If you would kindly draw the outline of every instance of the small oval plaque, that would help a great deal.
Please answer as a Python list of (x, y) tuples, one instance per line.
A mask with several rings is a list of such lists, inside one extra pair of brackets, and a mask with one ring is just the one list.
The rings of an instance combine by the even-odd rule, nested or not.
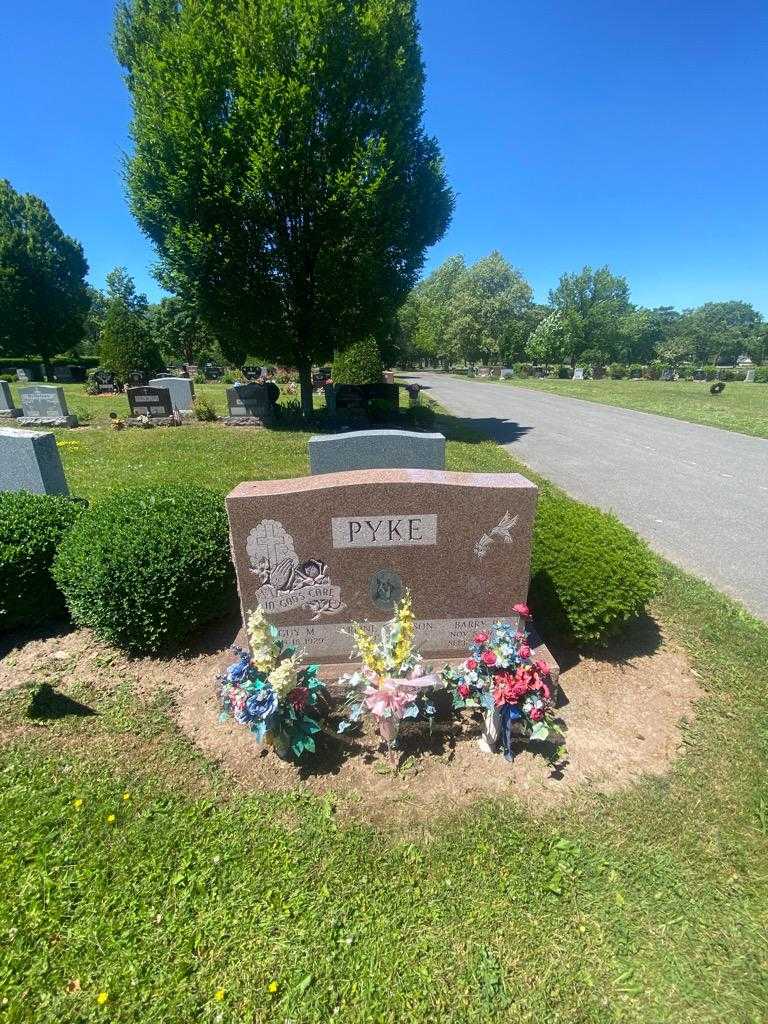
[(374, 604), (379, 608), (390, 611), (396, 603), (401, 600), (403, 593), (403, 584), (401, 579), (394, 571), (387, 569), (383, 569), (376, 572), (371, 578), (369, 585), (369, 594)]

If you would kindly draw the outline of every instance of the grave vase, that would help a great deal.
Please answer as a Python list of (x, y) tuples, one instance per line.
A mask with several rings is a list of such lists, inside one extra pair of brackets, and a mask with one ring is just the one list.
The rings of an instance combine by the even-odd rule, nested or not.
[(494, 754), (498, 751), (501, 735), (501, 710), (495, 707), (485, 712), (484, 720), (484, 728), (482, 736), (478, 741), (478, 746), (481, 751), (485, 753)]

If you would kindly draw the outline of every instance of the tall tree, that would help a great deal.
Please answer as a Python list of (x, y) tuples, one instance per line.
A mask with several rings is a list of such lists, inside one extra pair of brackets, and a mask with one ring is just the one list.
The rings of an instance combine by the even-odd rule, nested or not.
[(557, 287), (549, 292), (550, 304), (562, 315), (572, 347), (570, 359), (574, 367), (579, 356), (586, 351), (600, 355), (604, 361), (616, 357), (622, 326), (621, 321), (632, 309), (629, 299), (629, 288), (625, 278), (614, 275), (607, 266), (594, 270), (588, 266), (577, 273), (566, 273), (561, 276)]
[(454, 206), (436, 142), (422, 127), (424, 75), (415, 14), (416, 0), (240, 0), (231, 4), (204, 0), (120, 0), (114, 44), (132, 97), (134, 153), (128, 164), (127, 179), (133, 213), (160, 253), (162, 281), (175, 293), (191, 292), (229, 359), (239, 363), (251, 348), (299, 368), (304, 409), (311, 409), (311, 365), (358, 338), (383, 331), (412, 286), (422, 266), (425, 250), (444, 234)]
[(202, 320), (195, 304), (182, 296), (164, 297), (151, 311), (153, 337), (167, 360), (181, 360), (187, 363), (197, 363), (213, 356), (216, 349), (215, 339), (206, 325)]
[(42, 360), (46, 377), (50, 377), (50, 359), (75, 345), (82, 339), (84, 321), (90, 304), (85, 278), (88, 268), (81, 244), (63, 232), (42, 200), (34, 195), (17, 193), (8, 180), (0, 180), (0, 347), (10, 354), (38, 357)]
[(123, 267), (114, 270), (107, 275), (107, 295), (106, 312), (100, 338), (99, 357), (101, 365), (115, 375), (119, 382), (124, 383), (131, 371), (157, 372), (163, 364), (161, 355), (153, 338), (148, 303), (145, 295), (136, 292), (134, 280)]
[(506, 347), (513, 347), (517, 339), (518, 343), (526, 327), (526, 318), (532, 303), (532, 290), (520, 272), (510, 265), (498, 251), (494, 251), (468, 268), (459, 280), (453, 300), (453, 317), (452, 332), (457, 337), (460, 354), (470, 363), (499, 356)]

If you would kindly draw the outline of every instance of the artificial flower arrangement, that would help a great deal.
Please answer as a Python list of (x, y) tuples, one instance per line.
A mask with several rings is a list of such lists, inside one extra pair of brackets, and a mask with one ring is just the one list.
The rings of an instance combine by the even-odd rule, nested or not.
[(486, 752), (497, 752), (500, 741), (506, 761), (514, 758), (512, 744), (516, 726), (526, 738), (541, 741), (551, 736), (563, 739), (561, 730), (556, 723), (550, 684), (550, 667), (545, 660), (532, 660), (527, 624), (531, 613), (525, 604), (517, 604), (513, 609), (519, 618), (519, 626), (498, 622), (488, 631), (475, 633), (467, 660), (458, 668), (445, 668), (443, 676), (451, 694), (454, 710), (479, 709), (485, 713), (485, 731), (478, 745)]
[(430, 699), (430, 691), (444, 686), (440, 677), (428, 671), (414, 645), (415, 625), (410, 593), (406, 592), (402, 600), (395, 608), (394, 618), (381, 629), (378, 643), (362, 625), (354, 624), (352, 635), (356, 651), (362, 665), (360, 670), (341, 678), (340, 683), (348, 689), (345, 704), (346, 717), (338, 724), (338, 733), (344, 732), (371, 716), (375, 722), (380, 736), (385, 741), (391, 762), (395, 759), (394, 750), (402, 720), (424, 716), (432, 723), (436, 710)]
[(300, 758), (303, 752), (315, 752), (315, 735), (321, 728), (313, 712), (324, 689), (318, 677), (318, 665), (300, 668), (301, 653), (281, 641), (278, 630), (267, 622), (261, 609), (257, 608), (248, 619), (247, 630), (252, 654), (237, 648), (238, 659), (227, 671), (220, 684), (220, 697), (223, 710), (220, 717), (225, 720), (231, 715), (238, 723), (247, 725), (257, 741), (272, 744), (279, 756)]

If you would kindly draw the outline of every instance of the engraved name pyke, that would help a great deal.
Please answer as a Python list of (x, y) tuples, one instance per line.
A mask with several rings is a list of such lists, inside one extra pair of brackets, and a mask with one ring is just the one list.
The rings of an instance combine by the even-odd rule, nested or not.
[(376, 515), (353, 517), (332, 517), (331, 522), (333, 548), (358, 548), (437, 545), (437, 514), (432, 514), (410, 515)]

